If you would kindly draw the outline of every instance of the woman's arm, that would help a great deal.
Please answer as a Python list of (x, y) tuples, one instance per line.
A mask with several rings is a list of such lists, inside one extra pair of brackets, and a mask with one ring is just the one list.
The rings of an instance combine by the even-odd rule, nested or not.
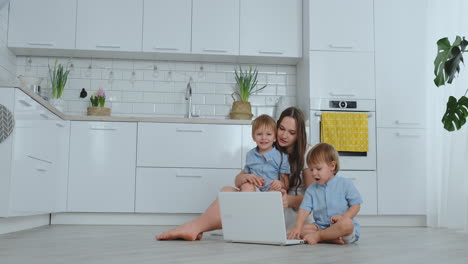
[[(288, 195), (287, 197), (288, 207), (295, 208), (295, 209), (299, 208), (300, 204), (301, 204), (303, 199), (303, 195)], [(305, 189), (307, 189), (307, 187), (315, 182), (315, 179), (313, 178), (311, 170), (309, 168), (305, 168), (302, 172), (303, 177), (305, 186)]]
[(235, 186), (239, 189), (241, 185), (247, 182), (249, 182), (253, 184), (258, 187), (262, 187), (264, 183), (264, 179), (255, 175), (256, 174), (248, 174), (243, 170), (241, 170), (235, 179)]

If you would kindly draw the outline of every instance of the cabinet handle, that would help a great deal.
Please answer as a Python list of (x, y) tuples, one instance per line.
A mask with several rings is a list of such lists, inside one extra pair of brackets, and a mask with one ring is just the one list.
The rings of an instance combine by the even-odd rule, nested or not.
[(180, 49), (178, 48), (172, 48), (158, 47), (153, 47), (154, 50), (171, 50), (176, 51)]
[(27, 107), (33, 106), (31, 104), (24, 100), (19, 100), (19, 102), (25, 106), (29, 106)]
[(106, 131), (113, 131), (117, 130), (116, 128), (112, 128), (100, 127), (91, 127), (90, 130)]
[(58, 127), (64, 127), (64, 125), (60, 123), (57, 122), (56, 125)]
[(202, 178), (202, 176), (200, 175), (176, 175), (177, 178)]
[(49, 119), (49, 116), (45, 115), (47, 114), (42, 113), (39, 115), (45, 119)]
[(36, 168), (36, 171), (43, 172), (47, 172), (47, 170), (42, 168)]
[(55, 43), (38, 42), (37, 42), (29, 42), (26, 44), (30, 45), (35, 46), (55, 46)]
[(421, 135), (415, 134), (408, 134), (397, 132), (396, 135), (398, 137), (421, 137)]
[(47, 163), (52, 164), (52, 162), (38, 158), (37, 158), (33, 156), (29, 155), (26, 157), (36, 160), (41, 161)]
[(400, 125), (420, 125), (420, 123), (418, 122), (403, 122), (399, 120), (395, 120), (395, 124)]
[(347, 178), (353, 181), (356, 181), (356, 178)]
[[(322, 113), (323, 112), (315, 112), (315, 116), (321, 117)], [(367, 113), (367, 114), (369, 118), (373, 116), (373, 114), (371, 113)]]
[(204, 52), (214, 52), (221, 53), (225, 53), (229, 52), (227, 50), (213, 49), (203, 49)]
[(184, 129), (176, 128), (176, 132), (203, 132), (203, 130), (199, 129)]
[(329, 94), (332, 96), (345, 96), (354, 97), (357, 95), (355, 94), (351, 94), (353, 93), (348, 94), (342, 93), (338, 93), (330, 92)]
[(348, 45), (342, 44), (329, 44), (330, 49), (331, 48), (344, 49), (353, 49), (354, 47), (354, 45), (346, 44)]
[(271, 51), (263, 50), (259, 50), (259, 53), (264, 54), (273, 54), (280, 55), (285, 53), (282, 51)]
[(120, 45), (96, 45), (96, 48), (109, 48), (116, 49), (120, 49)]

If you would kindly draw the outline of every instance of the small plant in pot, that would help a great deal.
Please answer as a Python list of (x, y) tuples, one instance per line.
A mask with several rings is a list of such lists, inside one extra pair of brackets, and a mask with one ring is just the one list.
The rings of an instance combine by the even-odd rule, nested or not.
[(101, 87), (99, 90), (92, 95), (91, 94), (90, 101), (92, 106), (87, 108), (87, 115), (90, 116), (110, 116), (111, 112), (111, 109), (107, 107), (104, 107), (106, 98), (105, 92)]
[[(253, 69), (251, 64), (247, 70), (242, 70), (242, 66), (239, 66), (239, 70), (235, 69), (235, 75), (236, 85), (237, 91), (232, 94), (233, 100), (234, 100), (231, 111), (230, 116), (231, 119), (251, 120), (253, 116), (251, 109), (251, 105), (249, 101), (249, 97), (253, 94), (265, 88), (268, 85), (265, 85), (259, 88), (256, 88), (258, 82), (257, 78), (258, 76), (258, 72), (257, 68)], [(239, 98), (239, 100), (236, 100), (233, 95), (236, 94)]]
[(63, 91), (67, 82), (70, 71), (68, 68), (68, 63), (66, 68), (56, 60), (52, 69), (49, 64), (49, 74), (51, 85), (52, 94), (51, 95), (50, 103), (59, 110), (63, 111), (64, 102), (61, 98), (63, 93)]

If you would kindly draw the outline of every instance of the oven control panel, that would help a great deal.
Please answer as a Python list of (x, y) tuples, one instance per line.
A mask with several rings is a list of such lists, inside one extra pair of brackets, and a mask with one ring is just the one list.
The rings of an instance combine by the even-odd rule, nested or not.
[(330, 101), (329, 103), (329, 107), (332, 108), (349, 109), (356, 109), (357, 107), (357, 102), (355, 101)]

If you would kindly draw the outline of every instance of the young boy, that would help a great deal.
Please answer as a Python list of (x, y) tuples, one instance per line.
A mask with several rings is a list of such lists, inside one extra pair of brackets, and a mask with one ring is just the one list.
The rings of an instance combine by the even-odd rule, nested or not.
[(274, 191), (287, 190), (289, 186), (288, 174), (290, 173), (290, 169), (287, 155), (282, 153), (276, 149), (273, 145), (276, 140), (276, 123), (274, 119), (267, 115), (259, 115), (252, 123), (252, 137), (258, 146), (248, 152), (246, 156), (246, 163), (244, 169), (245, 173), (249, 174), (253, 174), (262, 178), (262, 185), (257, 185), (249, 181), (237, 183), (237, 187), (242, 191), (256, 191), (257, 187), (261, 191), (265, 191), (269, 190)]
[[(313, 147), (307, 155), (306, 161), (316, 182), (310, 185), (307, 189), (300, 207), (295, 226), (288, 233), (288, 238), (302, 238), (309, 244), (315, 244), (319, 242), (328, 242), (340, 244), (348, 244), (356, 242), (359, 238), (360, 234), (359, 224), (353, 219), (359, 211), (362, 200), (359, 193), (350, 180), (336, 175), (339, 170), (339, 157), (337, 152), (333, 146), (325, 143), (320, 143)], [(304, 224), (305, 220), (312, 210), (315, 224)]]

